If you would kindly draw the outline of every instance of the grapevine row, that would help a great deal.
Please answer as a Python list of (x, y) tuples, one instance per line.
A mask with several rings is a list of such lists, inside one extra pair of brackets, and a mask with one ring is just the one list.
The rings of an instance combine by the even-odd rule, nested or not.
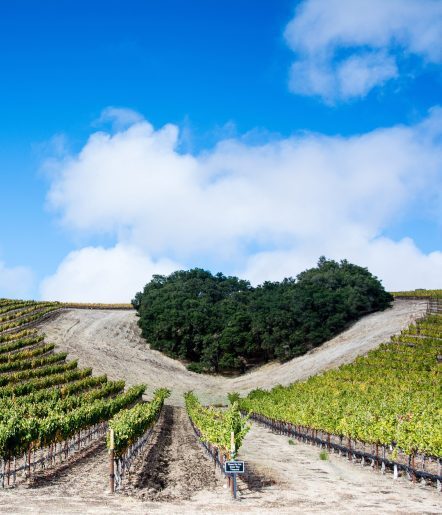
[(140, 399), (145, 389), (145, 385), (139, 385), (131, 388), (125, 393), (109, 400), (99, 399), (75, 409), (66, 413), (54, 413), (42, 419), (35, 417), (28, 418), (14, 417), (9, 419), (7, 423), (0, 424), (0, 456), (3, 460), (22, 455), (32, 447), (44, 447), (53, 443), (66, 440), (83, 429), (107, 420), (124, 408), (132, 404)]
[(250, 428), (246, 418), (242, 416), (237, 402), (235, 402), (226, 410), (220, 410), (213, 407), (206, 407), (201, 404), (196, 396), (193, 392), (188, 392), (184, 395), (186, 410), (193, 424), (199, 431), (201, 440), (211, 444), (227, 455), (230, 455), (231, 445), (231, 433), (234, 432), (235, 449), (238, 450), (241, 446), (244, 438)]
[(0, 363), (10, 362), (24, 359), (28, 358), (28, 359), (47, 353), (51, 351), (55, 348), (55, 344), (47, 344), (43, 343), (35, 346), (32, 344), (25, 345), (22, 347), (29, 347), (32, 345), (32, 348), (26, 348), (17, 352), (0, 353)]
[[(0, 399), (0, 423), (4, 422), (15, 415), (22, 417), (33, 417), (44, 418), (54, 413), (65, 413), (81, 406), (99, 399), (103, 399), (122, 392), (124, 388), (124, 381), (115, 381), (100, 384), (86, 392), (75, 395), (71, 395), (64, 397), (51, 397), (40, 399), (36, 402), (33, 402), (34, 399), (29, 399), (25, 402), (17, 402), (13, 399), (8, 398), (4, 399)], [(25, 398), (19, 398), (20, 401)]]
[[(33, 358), (33, 356), (29, 356), (23, 359), (13, 360), (6, 362), (0, 363), (0, 373), (11, 372), (16, 371), (33, 370), (42, 367), (47, 370), (46, 366), (58, 363), (65, 360), (67, 356), (67, 352), (62, 352), (39, 358)], [(31, 352), (39, 351), (42, 349), (37, 349)], [(47, 376), (47, 373), (43, 374)], [(3, 379), (3, 375), (0, 379)], [(51, 348), (50, 344), (48, 347)]]
[(78, 369), (70, 370), (60, 373), (48, 376), (49, 377), (42, 377), (34, 379), (17, 384), (9, 384), (1, 388), (0, 389), (0, 398), (4, 397), (19, 396), (26, 395), (40, 390), (59, 385), (64, 385), (67, 383), (91, 376), (92, 370), (90, 367), (85, 369)]
[[(278, 386), (269, 391), (256, 390), (240, 401), (240, 407), (246, 412), (304, 427), (376, 445), (391, 446), (397, 451), (413, 457), (417, 453), (438, 458), (442, 458), (442, 397), (441, 393), (442, 373), (439, 360), (442, 353), (442, 342), (422, 335), (410, 344), (408, 334), (392, 338), (391, 344), (384, 344), (364, 357), (359, 358), (353, 363), (286, 387)], [(442, 330), (442, 317), (432, 316), (419, 324), (433, 324), (436, 334)]]
[(60, 306), (53, 306), (44, 309), (35, 314), (27, 316), (11, 322), (4, 323), (0, 325), (0, 332), (12, 329), (37, 321), (45, 315), (56, 310), (60, 309)]
[[(162, 388), (155, 391), (152, 401), (145, 403), (140, 403), (129, 409), (122, 410), (110, 420), (109, 426), (113, 431), (113, 448), (117, 457), (122, 456), (130, 446), (150, 428), (158, 418), (166, 398), (170, 396), (170, 390)], [(108, 434), (108, 447), (112, 443)]]
[(404, 291), (396, 292), (390, 292), (394, 297), (401, 298), (401, 297), (408, 298), (412, 297), (427, 298), (442, 298), (442, 290), (438, 289), (434, 290), (419, 289), (417, 290)]

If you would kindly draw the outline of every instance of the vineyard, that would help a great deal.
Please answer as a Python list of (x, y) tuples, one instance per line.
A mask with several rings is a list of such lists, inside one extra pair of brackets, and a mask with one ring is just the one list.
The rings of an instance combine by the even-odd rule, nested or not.
[(442, 299), (442, 290), (438, 289), (436, 290), (419, 289), (415, 290), (395, 292), (391, 292), (394, 297), (401, 298), (419, 298), (438, 299)]
[(117, 452), (119, 457), (136, 443), (137, 438), (151, 426), (158, 416), (168, 392), (163, 390), (156, 393), (151, 403), (140, 403), (146, 385), (133, 386), (124, 392), (125, 381), (108, 381), (106, 375), (93, 377), (91, 368), (78, 368), (77, 361), (67, 361), (67, 352), (54, 352), (54, 344), (45, 343), (44, 336), (28, 326), (32, 323), (38, 323), (49, 314), (64, 307), (58, 303), (46, 303), (30, 301), (9, 301), (2, 298), (0, 305), (0, 480), (2, 487), (17, 482), (18, 477), (27, 478), (39, 468), (44, 468), (66, 459), (94, 438), (105, 435), (109, 419), (116, 436)]
[[(188, 510), (228, 509), (231, 494), (223, 488), (226, 481), (245, 508), (269, 511), (279, 508), (309, 509), (317, 506), (317, 492), (331, 485), (317, 476), (319, 466), (335, 482), (336, 470), (356, 466), (338, 457), (332, 468), (307, 449), (294, 445), (293, 441), (315, 444), (382, 471), (393, 466), (395, 475), (426, 481), (428, 490), (421, 494), (429, 512), (435, 503), (437, 476), (441, 476), (441, 404), (442, 316), (432, 315), (420, 318), (386, 343), (348, 364), (287, 387), (277, 386), (270, 391), (256, 390), (245, 396), (240, 379), (205, 378), (180, 368), (166, 369), (171, 360), (155, 358), (155, 367), (142, 372), (151, 357), (144, 345), (137, 347), (130, 330), (120, 321), (130, 321), (130, 328), (136, 325), (135, 313), (125, 306), (61, 304), (0, 299), (0, 488), (0, 499), (11, 513), (27, 505), (49, 511), (47, 502), (54, 503), (53, 513), (63, 513), (69, 504), (74, 512), (84, 501), (100, 513), (122, 511), (138, 513), (155, 500), (165, 512), (184, 502)], [(67, 333), (74, 343), (80, 336), (78, 320), (85, 320), (84, 329), (89, 336), (91, 324), (104, 319), (102, 325), (109, 328), (106, 333), (95, 333), (86, 343), (106, 365), (74, 352), (75, 346), (60, 346)], [(347, 473), (363, 499), (378, 475), (357, 468)], [(379, 488), (389, 491), (399, 507), (421, 506), (412, 503), (396, 481)], [(245, 463), (245, 475), (226, 475), (225, 466), (232, 460)], [(67, 324), (56, 341), (39, 331), (60, 326), (64, 318)], [(204, 393), (207, 389), (216, 392), (215, 400), (224, 395), (224, 404), (215, 406)], [(311, 494), (302, 482), (306, 474), (316, 489)], [(347, 484), (343, 481), (334, 488), (345, 499)], [(100, 341), (114, 341), (113, 347), (100, 347)], [(116, 360), (112, 366), (104, 359), (115, 354)], [(263, 370), (256, 375), (256, 385), (261, 384)], [(148, 383), (149, 401), (142, 401)], [(279, 374), (274, 374), (274, 385), (281, 381)], [(300, 492), (295, 502), (291, 492)], [(406, 504), (396, 499), (405, 495)], [(334, 508), (344, 509), (347, 502)], [(165, 383), (157, 380), (162, 373)], [(286, 479), (278, 479), (288, 471)], [(357, 509), (363, 504), (351, 504)]]
[(442, 470), (442, 370), (442, 316), (430, 315), (410, 326), (397, 336), (393, 336), (390, 342), (382, 344), (375, 350), (349, 364), (287, 387), (276, 387), (269, 391), (256, 390), (240, 401), (241, 409), (258, 419), (280, 430), (330, 446), (333, 440), (337, 440), (351, 454), (361, 449), (383, 465), (387, 463), (405, 464), (405, 469), (415, 476), (436, 480), (440, 489)]

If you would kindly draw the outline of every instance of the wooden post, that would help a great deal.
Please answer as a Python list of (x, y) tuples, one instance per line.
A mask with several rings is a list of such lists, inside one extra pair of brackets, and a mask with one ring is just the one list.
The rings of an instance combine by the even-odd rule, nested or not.
[[(233, 431), (231, 431), (230, 452), (230, 457), (231, 459), (235, 459), (235, 455), (236, 451), (235, 446), (235, 436)], [(232, 497), (236, 498), (236, 474), (231, 474), (230, 481), (231, 491)]]
[(115, 492), (115, 480), (114, 459), (114, 431), (111, 427), (110, 432), (110, 442), (109, 457), (110, 455), (109, 462), (109, 467), (110, 475), (109, 473), (110, 487), (110, 492), (113, 493)]
[[(439, 457), (438, 462), (438, 475), (441, 476), (442, 476), (442, 461)], [(442, 483), (438, 478), (437, 480), (437, 489), (440, 493), (442, 490)]]

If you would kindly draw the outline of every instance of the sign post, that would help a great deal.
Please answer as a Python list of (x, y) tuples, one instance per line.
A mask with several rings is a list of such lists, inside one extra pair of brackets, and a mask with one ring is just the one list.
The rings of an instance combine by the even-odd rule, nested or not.
[(224, 470), (225, 474), (229, 477), (232, 495), (235, 500), (237, 497), (237, 474), (244, 473), (245, 469), (244, 461), (235, 460), (236, 455), (235, 436), (233, 431), (231, 432), (230, 451), (230, 459), (224, 462)]
[(225, 473), (232, 477), (232, 494), (234, 499), (238, 498), (237, 497), (237, 474), (241, 474), (245, 472), (245, 465), (244, 461), (230, 460), (225, 462), (224, 466), (225, 468)]
[[(231, 459), (235, 459), (236, 450), (235, 445), (235, 440), (234, 431), (231, 431)], [(233, 498), (236, 499), (236, 492), (237, 488), (236, 481), (236, 474), (233, 474), (232, 480), (231, 483), (231, 490)]]

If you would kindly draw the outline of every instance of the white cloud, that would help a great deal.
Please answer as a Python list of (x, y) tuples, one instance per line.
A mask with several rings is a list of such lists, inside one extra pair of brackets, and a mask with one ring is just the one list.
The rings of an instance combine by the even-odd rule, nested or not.
[(155, 262), (150, 259), (140, 249), (122, 244), (117, 244), (114, 248), (107, 249), (100, 247), (88, 247), (70, 253), (59, 266), (55, 274), (43, 280), (40, 289), (41, 298), (48, 300), (82, 302), (125, 303), (130, 302), (136, 292), (140, 290), (150, 279), (153, 274), (169, 274), (181, 266), (167, 259), (163, 259)]
[[(181, 263), (187, 266), (208, 266), (228, 273), (239, 272), (257, 282), (295, 275), (307, 266), (314, 265), (319, 255), (350, 259), (373, 268), (389, 287), (400, 287), (399, 280), (408, 287), (442, 287), (442, 264), (438, 253), (422, 254), (409, 239), (397, 242), (381, 237), (382, 233), (417, 201), (420, 211), (436, 212), (436, 202), (442, 191), (442, 152), (440, 144), (442, 133), (442, 110), (436, 109), (422, 122), (412, 126), (397, 126), (346, 138), (307, 134), (253, 146), (240, 139), (226, 140), (201, 155), (181, 154), (176, 150), (179, 138), (179, 129), (171, 124), (157, 130), (144, 120), (112, 135), (101, 132), (92, 135), (79, 154), (60, 160), (48, 197), (50, 205), (61, 214), (63, 223), (71, 230), (92, 235), (106, 233), (116, 238), (119, 243), (115, 249), (85, 249), (69, 256), (55, 275), (57, 286), (52, 289), (53, 278), (46, 279), (42, 296), (90, 299), (100, 291), (106, 292), (106, 299), (118, 300), (141, 288), (147, 281), (151, 269), (174, 269)], [(131, 265), (135, 252), (137, 265)]]
[(286, 41), (297, 56), (290, 73), (290, 89), (297, 94), (320, 96), (328, 103), (365, 96), (370, 90), (399, 75), (400, 60), (412, 55), (419, 56), (423, 63), (442, 63), (442, 2), (434, 0), (305, 0), (297, 8), (294, 17), (288, 25), (285, 32)]
[(129, 126), (139, 122), (143, 120), (143, 117), (137, 112), (131, 109), (127, 108), (122, 108), (110, 106), (103, 110), (100, 116), (96, 121), (94, 125), (99, 126), (110, 122), (114, 130), (119, 130), (127, 128)]
[(14, 267), (7, 267), (4, 262), (0, 261), (0, 297), (7, 298), (29, 298), (31, 294), (33, 286), (34, 278), (32, 271), (29, 268), (20, 266)]
[(356, 235), (352, 241), (351, 235), (347, 234), (322, 242), (310, 242), (299, 249), (284, 251), (263, 252), (252, 256), (240, 273), (256, 283), (261, 282), (264, 275), (269, 280), (279, 280), (284, 276), (293, 276), (293, 270), (300, 271), (315, 265), (319, 255), (324, 254), (329, 258), (337, 260), (345, 259), (368, 268), (372, 273), (382, 280), (385, 287), (390, 291), (395, 291), (422, 288), (442, 288), (442, 251), (436, 251), (426, 254), (420, 251), (409, 237), (397, 242), (382, 237), (369, 240)]

